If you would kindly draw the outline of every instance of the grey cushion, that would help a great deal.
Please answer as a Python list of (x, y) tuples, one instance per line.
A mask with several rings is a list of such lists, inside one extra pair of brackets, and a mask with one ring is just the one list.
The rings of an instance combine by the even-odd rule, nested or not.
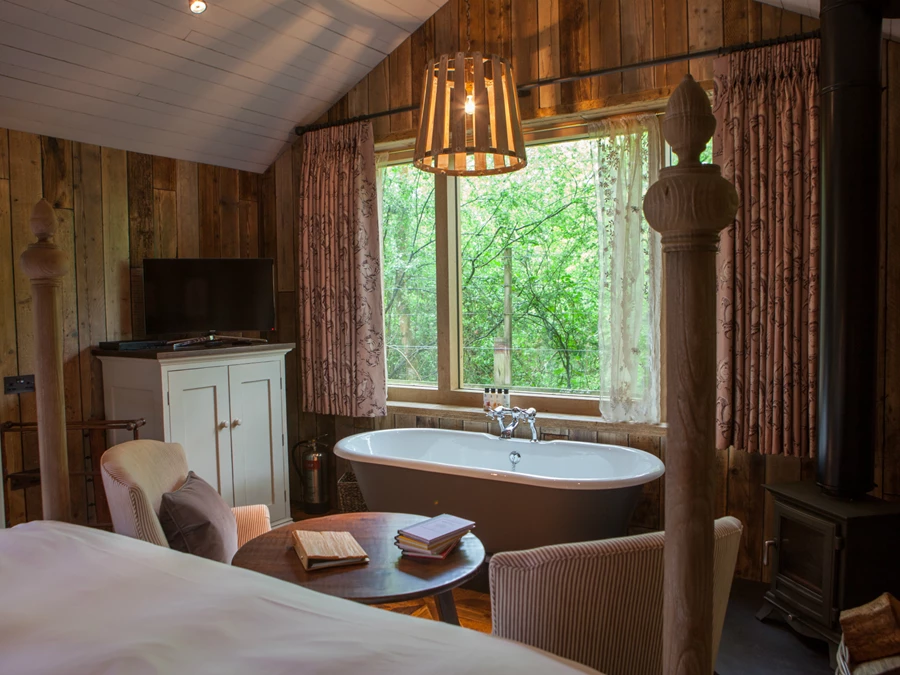
[(159, 520), (169, 544), (172, 549), (229, 564), (238, 548), (237, 525), (233, 512), (216, 490), (193, 472), (189, 472), (186, 480), (179, 489), (162, 495), (159, 516)]

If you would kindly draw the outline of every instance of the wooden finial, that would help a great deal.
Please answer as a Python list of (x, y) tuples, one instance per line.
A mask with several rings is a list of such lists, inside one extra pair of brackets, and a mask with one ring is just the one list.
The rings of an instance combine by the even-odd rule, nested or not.
[(56, 217), (52, 206), (47, 200), (43, 198), (36, 203), (33, 209), (30, 221), (31, 230), (38, 240), (43, 242), (51, 239), (55, 236), (57, 225)]
[(33, 282), (48, 283), (56, 283), (68, 272), (69, 266), (68, 256), (53, 241), (58, 225), (55, 212), (51, 204), (45, 199), (41, 199), (34, 207), (31, 215), (30, 224), (33, 234), (37, 237), (37, 241), (31, 244), (21, 255), (21, 263), (23, 271)]
[(690, 75), (686, 75), (668, 103), (662, 124), (664, 136), (680, 159), (678, 165), (661, 169), (659, 181), (648, 189), (644, 202), (644, 212), (651, 227), (662, 233), (663, 248), (674, 243), (673, 233), (684, 235), (693, 232), (695, 236), (706, 237), (706, 246), (716, 246), (719, 232), (731, 222), (737, 209), (738, 201), (736, 190), (730, 182), (722, 178), (720, 166), (700, 163), (700, 156), (715, 131), (716, 123), (707, 94)]
[(664, 137), (679, 158), (679, 165), (699, 165), (701, 154), (706, 147), (715, 130), (716, 123), (707, 94), (691, 75), (687, 74), (668, 102), (662, 125)]

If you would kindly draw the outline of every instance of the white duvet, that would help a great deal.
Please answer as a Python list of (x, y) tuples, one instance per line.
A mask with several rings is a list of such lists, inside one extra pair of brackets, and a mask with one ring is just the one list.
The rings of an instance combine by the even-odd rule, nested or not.
[(275, 579), (101, 531), (55, 522), (33, 522), (0, 532), (0, 675), (201, 674), (350, 674), (433, 675), (475, 673), (538, 673), (546, 675), (594, 671), (529, 648), (462, 628), (400, 615), (319, 594)]

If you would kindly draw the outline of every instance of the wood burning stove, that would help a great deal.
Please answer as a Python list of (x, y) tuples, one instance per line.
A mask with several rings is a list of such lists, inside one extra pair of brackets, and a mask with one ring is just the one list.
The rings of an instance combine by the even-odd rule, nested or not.
[(763, 619), (776, 611), (801, 634), (828, 640), (833, 652), (840, 640), (839, 613), (843, 610), (869, 602), (885, 591), (900, 595), (900, 504), (867, 497), (851, 501), (837, 499), (825, 494), (814, 483), (791, 483), (765, 486), (774, 498), (774, 539), (766, 542), (765, 562), (771, 566), (771, 585), (765, 596), (765, 602), (757, 617)]

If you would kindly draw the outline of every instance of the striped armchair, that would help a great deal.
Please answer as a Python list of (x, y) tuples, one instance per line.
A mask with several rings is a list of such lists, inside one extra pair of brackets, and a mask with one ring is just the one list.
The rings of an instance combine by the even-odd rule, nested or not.
[[(524, 643), (589, 666), (609, 675), (659, 675), (662, 671), (663, 532), (600, 541), (557, 545), (530, 550), (494, 554), (489, 569), (493, 631), (495, 635)], [(715, 521), (715, 544), (713, 616), (713, 664), (717, 654), (743, 527), (738, 519), (727, 517)]]
[[(137, 440), (120, 444), (107, 450), (101, 457), (101, 473), (115, 532), (127, 536), (169, 548), (158, 517), (162, 495), (180, 487), (187, 477), (189, 467), (181, 444), (147, 440)], [(271, 529), (269, 511), (265, 505), (232, 507), (237, 522), (239, 546)]]

